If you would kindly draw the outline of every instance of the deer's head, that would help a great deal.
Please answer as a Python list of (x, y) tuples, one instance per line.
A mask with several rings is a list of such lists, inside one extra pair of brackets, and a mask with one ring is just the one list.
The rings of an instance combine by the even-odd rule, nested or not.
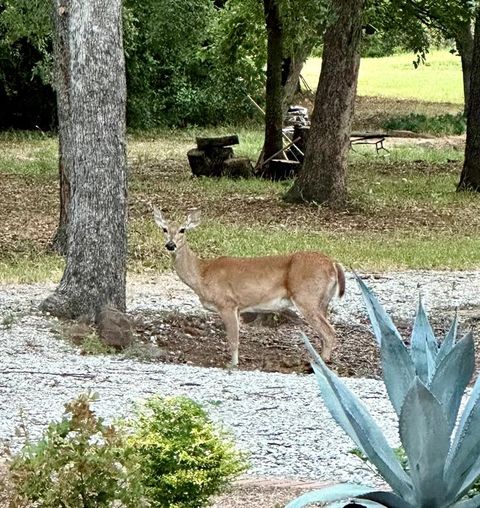
[(186, 242), (185, 235), (186, 231), (194, 228), (198, 226), (200, 222), (200, 209), (193, 209), (189, 211), (185, 222), (180, 225), (167, 221), (160, 210), (154, 207), (154, 215), (155, 221), (159, 228), (163, 231), (166, 243), (165, 242), (165, 247), (169, 252), (173, 254), (183, 246)]

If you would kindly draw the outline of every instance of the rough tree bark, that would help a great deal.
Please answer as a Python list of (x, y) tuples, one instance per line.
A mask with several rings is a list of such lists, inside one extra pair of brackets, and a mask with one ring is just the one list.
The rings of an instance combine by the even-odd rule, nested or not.
[(456, 46), (461, 59), (464, 96), (464, 115), (467, 116), (470, 93), (471, 70), (472, 66), (473, 48), (474, 43), (472, 29), (470, 21), (466, 21), (460, 25), (455, 37)]
[(64, 0), (69, 13), (69, 38), (70, 58), (68, 88), (70, 92), (70, 116), (61, 119), (60, 130), (65, 132), (63, 152), (72, 163), (70, 217), (68, 223), (66, 267), (60, 284), (52, 296), (43, 302), (42, 309), (58, 316), (73, 318), (83, 316), (93, 319), (107, 306), (125, 311), (126, 245), (126, 194), (125, 112), (126, 96), (125, 69), (122, 39), (121, 0)]
[[(70, 0), (53, 0), (53, 18), (55, 30), (54, 35), (55, 79), (55, 85), (57, 104), (57, 112), (59, 125), (65, 126), (70, 114), (70, 77), (69, 73), (70, 57), (68, 28), (69, 24), (69, 6)], [(71, 161), (68, 161), (68, 154), (63, 147), (69, 147), (69, 142), (66, 138), (68, 134), (68, 128), (59, 129), (59, 222), (52, 243), (53, 249), (63, 256), (67, 254), (67, 226), (69, 213)]]
[(287, 201), (303, 201), (329, 204), (331, 208), (343, 208), (346, 204), (346, 179), (347, 157), (358, 77), (360, 58), (360, 47), (362, 32), (362, 15), (366, 0), (335, 0), (334, 5), (336, 12), (336, 19), (328, 28), (324, 37), (324, 47), (321, 71), (317, 90), (308, 143), (303, 166), (296, 181), (285, 197)]
[(468, 190), (480, 192), (480, 11), (478, 11), (475, 22), (475, 27), (471, 73), (470, 90), (467, 117), (467, 132), (466, 139), (465, 158), (463, 168), (457, 190)]
[(262, 155), (258, 163), (259, 164), (282, 149), (283, 145), (282, 136), (283, 118), (282, 101), (283, 97), (282, 86), (283, 31), (278, 0), (263, 0), (265, 18), (267, 33), (267, 59), (266, 82), (265, 125), (265, 137)]

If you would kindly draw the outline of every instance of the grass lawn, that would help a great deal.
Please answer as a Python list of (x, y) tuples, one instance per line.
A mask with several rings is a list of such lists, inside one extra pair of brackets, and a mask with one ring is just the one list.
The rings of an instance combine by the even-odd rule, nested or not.
[[(418, 101), (450, 103), (462, 105), (463, 101), (463, 94), (462, 75), (460, 58), (442, 49), (442, 51), (432, 51), (427, 57), (427, 63), (415, 69), (412, 63), (414, 59), (413, 54), (404, 54), (381, 58), (363, 58), (361, 62), (358, 89), (358, 94), (362, 96), (389, 97), (399, 99), (414, 99)], [(316, 89), (321, 65), (321, 58), (312, 58), (307, 61), (303, 74), (312, 89)]]
[[(317, 206), (296, 206), (284, 203), (281, 198), (291, 182), (274, 183), (258, 180), (192, 179), (185, 155), (193, 143), (195, 130), (158, 132), (154, 135), (134, 135), (129, 138), (130, 192), (129, 210), (130, 272), (152, 273), (169, 267), (169, 259), (163, 249), (162, 236), (153, 223), (150, 202), (163, 207), (167, 216), (182, 218), (186, 208), (197, 205), (203, 210), (204, 224), (190, 235), (194, 248), (204, 256), (221, 255), (262, 255), (304, 249), (319, 249), (335, 257), (347, 267), (363, 270), (408, 269), (464, 269), (480, 267), (480, 196), (454, 192), (461, 168), (462, 153), (459, 149), (411, 146), (391, 147), (390, 157), (377, 157), (369, 146), (360, 153), (352, 153), (348, 179), (350, 203), (348, 211), (339, 213)], [(63, 261), (48, 251), (48, 243), (55, 230), (57, 219), (57, 142), (55, 138), (35, 136), (31, 137), (3, 134), (0, 141), (0, 281), (27, 281), (59, 279)], [(239, 153), (255, 158), (261, 145), (261, 128), (244, 130), (231, 129), (202, 130), (203, 134), (239, 132), (241, 141)]]

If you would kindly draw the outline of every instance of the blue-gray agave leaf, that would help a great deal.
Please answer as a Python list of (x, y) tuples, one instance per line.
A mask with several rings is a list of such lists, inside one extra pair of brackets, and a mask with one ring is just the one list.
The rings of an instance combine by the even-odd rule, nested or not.
[(438, 401), (417, 377), (406, 395), (399, 420), (400, 437), (409, 461), (410, 473), (415, 490), (417, 505), (425, 507), (446, 506), (445, 499), (447, 488), (444, 478), (444, 467), (450, 446), (450, 436), (447, 421), (442, 407)]
[(443, 358), (455, 345), (458, 327), (458, 317), (456, 312), (455, 317), (449, 330), (444, 340), (441, 345), (437, 354), (436, 360), (437, 366), (441, 362)]
[(370, 487), (352, 484), (342, 484), (306, 493), (289, 503), (285, 508), (302, 508), (314, 503), (331, 503), (337, 501), (351, 499), (374, 490)]
[(409, 508), (413, 505), (408, 504), (401, 498), (395, 494), (391, 492), (385, 491), (377, 491), (375, 492), (370, 492), (366, 494), (359, 496), (360, 500), (360, 503), (363, 503), (363, 499), (368, 499), (379, 503), (383, 506), (387, 508)]
[(378, 301), (371, 290), (364, 283), (359, 276), (355, 274), (359, 287), (360, 287), (375, 336), (379, 345), (381, 345), (382, 335), (387, 328), (400, 339), (401, 338), (392, 320)]
[(475, 369), (474, 344), (472, 335), (470, 332), (447, 352), (440, 363), (438, 364), (433, 377), (429, 385), (429, 389), (442, 405), (448, 422), (449, 433), (452, 433), (456, 420), (462, 397)]
[[(347, 389), (343, 382), (328, 369), (321, 359), (317, 359), (313, 366), (324, 401), (329, 410), (333, 409), (337, 412), (340, 408), (343, 412), (342, 418), (336, 421), (341, 425), (347, 418), (349, 426), (343, 428), (356, 444), (361, 448), (378, 470), (385, 480), (406, 502), (411, 500), (412, 488), (409, 476), (405, 472), (385, 438), (381, 430), (370, 415), (361, 401)], [(337, 413), (331, 412), (335, 419)]]
[(420, 299), (412, 333), (411, 342), (411, 353), (417, 374), (425, 385), (426, 385), (433, 375), (436, 364), (435, 360), (437, 355), (438, 349), (436, 340), (431, 326), (426, 315), (421, 299)]
[(445, 477), (452, 492), (458, 492), (469, 474), (470, 469), (473, 467), (480, 453), (480, 375), (477, 379), (466, 406), (462, 414), (451, 448), (446, 467)]
[[(466, 495), (474, 483), (476, 482), (480, 475), (480, 456), (478, 456), (477, 459), (469, 471), (463, 483), (458, 491), (457, 499), (461, 499), (465, 495)], [(477, 495), (477, 499), (480, 499)], [(477, 505), (480, 506), (480, 503)]]
[(388, 329), (382, 332), (382, 344), (380, 349), (383, 377), (388, 394), (397, 415), (400, 415), (401, 408), (406, 394), (411, 386), (415, 376), (415, 368), (411, 357), (408, 350), (399, 336)]
[[(346, 415), (341, 403), (329, 383), (324, 383), (322, 392), (324, 399), (328, 399), (327, 407), (332, 416), (335, 420), (349, 436), (353, 436), (355, 432)], [(301, 331), (301, 335), (304, 341), (306, 347), (313, 360), (318, 364), (323, 363), (322, 359), (310, 342), (305, 334)], [(318, 383), (318, 376), (317, 381)]]
[(478, 495), (471, 498), (467, 499), (456, 503), (451, 506), (451, 508), (479, 508), (480, 506), (480, 495)]

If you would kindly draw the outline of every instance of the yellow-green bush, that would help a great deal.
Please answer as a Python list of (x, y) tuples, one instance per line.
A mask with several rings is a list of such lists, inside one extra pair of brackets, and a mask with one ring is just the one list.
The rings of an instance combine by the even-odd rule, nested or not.
[(233, 478), (246, 469), (246, 461), (244, 455), (236, 450), (229, 435), (213, 424), (201, 406), (189, 399), (183, 397), (165, 398), (154, 397), (148, 400), (139, 411), (137, 419), (132, 422), (133, 433), (129, 440), (132, 447), (140, 459), (140, 466), (146, 495), (153, 508), (199, 508), (207, 505), (211, 496), (220, 492)]

